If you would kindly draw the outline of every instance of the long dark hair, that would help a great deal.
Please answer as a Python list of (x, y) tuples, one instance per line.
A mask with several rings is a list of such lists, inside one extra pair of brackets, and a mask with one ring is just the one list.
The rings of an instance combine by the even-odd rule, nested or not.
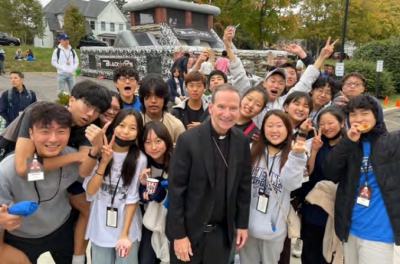
[(292, 128), (289, 116), (284, 112), (280, 110), (271, 110), (267, 112), (267, 113), (264, 117), (260, 131), (260, 136), (259, 140), (252, 145), (251, 152), (251, 162), (254, 166), (262, 156), (265, 156), (265, 150), (267, 146), (266, 141), (266, 137), (264, 132), (265, 124), (267, 120), (270, 116), (277, 116), (283, 121), (284, 125), (287, 130), (287, 136), (285, 140), (286, 142), (283, 147), (280, 162), (280, 171), (288, 159), (288, 156), (291, 150), (292, 138), (291, 136)]
[(142, 152), (145, 153), (149, 160), (153, 160), (152, 159), (145, 151), (145, 149), (144, 144), (147, 138), (150, 131), (154, 131), (154, 132), (157, 136), (159, 138), (164, 141), (164, 142), (166, 146), (166, 151), (164, 154), (163, 162), (164, 166), (163, 170), (167, 173), (168, 173), (170, 161), (171, 156), (173, 148), (173, 141), (171, 136), (167, 128), (162, 122), (158, 121), (151, 121), (145, 125), (140, 135), (139, 142), (139, 146)]
[[(332, 105), (323, 109), (319, 114), (317, 118), (317, 122), (319, 127), (319, 123), (322, 116), (328, 113), (335, 117), (336, 120), (341, 124), (345, 122), (345, 115), (341, 107), (336, 105)], [(339, 133), (342, 135), (345, 135), (346, 131), (345, 127), (341, 128), (341, 129)], [(327, 140), (331, 140), (328, 138), (327, 138), (323, 135), (322, 134), (322, 138)]]
[[(137, 144), (138, 138), (143, 129), (143, 120), (140, 113), (136, 109), (130, 108), (125, 108), (120, 111), (116, 116), (113, 121), (110, 125), (112, 131), (116, 130), (115, 129), (127, 116), (132, 115), (135, 117), (137, 124), (137, 131), (136, 144), (130, 146), (128, 153), (123, 163), (121, 171), (121, 175), (124, 185), (122, 186), (129, 186), (132, 182), (136, 170), (137, 160), (140, 154), (140, 150)], [(113, 159), (111, 159), (106, 168), (104, 173), (104, 177), (110, 174), (113, 163)]]

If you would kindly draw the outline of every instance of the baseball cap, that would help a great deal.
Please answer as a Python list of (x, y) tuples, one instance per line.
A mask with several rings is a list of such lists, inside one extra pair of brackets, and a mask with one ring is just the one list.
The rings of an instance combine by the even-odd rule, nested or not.
[(270, 77), (275, 74), (277, 74), (281, 75), (284, 79), (286, 83), (286, 70), (283, 68), (277, 68), (273, 70), (268, 73), (265, 79), (266, 80)]
[(60, 34), (58, 38), (58, 39), (62, 40), (63, 39), (69, 39), (69, 36), (66, 34)]

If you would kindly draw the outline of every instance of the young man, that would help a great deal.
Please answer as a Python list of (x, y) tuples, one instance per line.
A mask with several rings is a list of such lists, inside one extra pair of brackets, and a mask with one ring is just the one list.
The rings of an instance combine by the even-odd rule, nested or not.
[[(247, 232), (251, 191), (251, 169), (249, 140), (245, 134), (233, 127), (236, 123), (239, 116), (240, 96), (237, 90), (230, 85), (225, 84), (217, 87), (213, 93), (212, 102), (208, 105), (211, 119), (194, 128), (188, 130), (179, 137), (171, 159), (169, 175), (169, 208), (167, 217), (166, 234), (170, 242), (170, 263), (175, 264), (184, 262), (209, 264), (220, 263), (228, 263), (233, 243), (239, 250), (247, 240)], [(236, 240), (234, 238), (236, 229)]]
[(12, 86), (12, 88), (3, 92), (1, 96), (0, 105), (0, 114), (5, 121), (6, 119), (6, 127), (16, 118), (17, 118), (22, 111), (31, 104), (37, 101), (36, 94), (32, 91), (27, 89), (23, 83), (24, 79), (23, 73), (18, 71), (12, 71), (10, 74), (10, 79)]
[(203, 98), (203, 94), (205, 90), (206, 78), (204, 74), (198, 71), (193, 71), (185, 76), (185, 82), (187, 93), (189, 97), (179, 104), (173, 107), (172, 114), (182, 122), (186, 129), (191, 128), (203, 122), (207, 116), (208, 111), (207, 110), (208, 106), (207, 102)]
[[(344, 244), (344, 255), (346, 263), (352, 263), (356, 264), (369, 263), (393, 264), (393, 244), (400, 245), (400, 208), (398, 204), (400, 197), (399, 173), (400, 169), (400, 153), (398, 149), (400, 142), (400, 131), (388, 133), (385, 127), (383, 112), (377, 100), (369, 95), (360, 95), (350, 99), (347, 105), (348, 119), (350, 126), (346, 136), (329, 153), (324, 164), (324, 174), (328, 180), (339, 183), (335, 203), (335, 230), (338, 237)], [(363, 191), (365, 187), (369, 190), (369, 198)]]
[(312, 86), (312, 90), (310, 92), (311, 97), (313, 105), (312, 110), (309, 114), (309, 118), (311, 118), (312, 123), (314, 128), (315, 127), (318, 131), (318, 125), (317, 121), (319, 113), (332, 99), (334, 92), (335, 81), (333, 79), (325, 77), (320, 76), (315, 82)]
[[(37, 260), (42, 253), (49, 251), (57, 264), (71, 264), (73, 253), (73, 233), (74, 223), (67, 194), (67, 188), (78, 179), (78, 164), (74, 163), (50, 170), (42, 175), (44, 179), (38, 180), (32, 179), (28, 171), (28, 178), (18, 177), (14, 169), (14, 155), (10, 155), (1, 162), (0, 169), (0, 202), (2, 209), (20, 201), (34, 201), (39, 203), (38, 209), (32, 214), (21, 219), (20, 226), (11, 231), (0, 230), (0, 253), (2, 263), (28, 263), (27, 258), (32, 263), (37, 263)], [(58, 156), (71, 154), (77, 150), (67, 146), (70, 134), (72, 119), (71, 113), (62, 105), (52, 102), (43, 102), (32, 107), (29, 118), (29, 130), (30, 140), (34, 145), (37, 156), (44, 158), (52, 158)], [(2, 214), (7, 215), (3, 210)]]
[(344, 76), (342, 80), (342, 91), (334, 98), (333, 103), (334, 104), (341, 105), (345, 105), (352, 98), (361, 94), (365, 91), (365, 87), (366, 81), (365, 77), (361, 74), (357, 72), (353, 72)]
[[(68, 141), (68, 146), (79, 149), (79, 152), (62, 155), (43, 159), (44, 172), (50, 171), (67, 165), (76, 162), (80, 162), (79, 169), (73, 172), (77, 175), (88, 175), (96, 163), (103, 144), (102, 138), (107, 126), (102, 129), (91, 123), (96, 120), (99, 116), (110, 108), (112, 98), (109, 90), (105, 87), (93, 81), (86, 80), (76, 84), (72, 92), (69, 102), (68, 110), (72, 115), (72, 120), (71, 135)], [(68, 189), (72, 206), (80, 212), (78, 221), (75, 228), (74, 263), (83, 264), (85, 259), (85, 254), (87, 243), (84, 239), (84, 236), (89, 215), (89, 204), (86, 200), (85, 194), (81, 181), (72, 184)], [(34, 156), (35, 146), (31, 140), (28, 132), (29, 128), (29, 123), (30, 111), (28, 110), (25, 115), (20, 128), (15, 150), (15, 167), (17, 174), (24, 178), (27, 176), (27, 159)], [(83, 162), (88, 159), (91, 162)]]
[(52, 55), (51, 63), (57, 70), (58, 82), (58, 86), (57, 95), (64, 92), (65, 83), (67, 83), (70, 92), (71, 94), (75, 83), (74, 75), (73, 75), (79, 64), (79, 59), (76, 53), (70, 45), (69, 42), (69, 36), (66, 34), (61, 34), (58, 39), (60, 43), (54, 51)]
[(181, 121), (167, 111), (167, 106), (169, 99), (169, 87), (159, 75), (155, 74), (149, 74), (141, 81), (141, 86), (139, 90), (139, 99), (141, 103), (141, 111), (144, 122), (144, 124), (153, 120), (158, 120), (164, 123), (167, 128), (172, 136), (173, 142), (177, 142), (176, 141), (179, 135), (185, 131), (185, 127), (183, 125)]
[(139, 75), (132, 67), (126, 66), (120, 66), (114, 70), (113, 77), (114, 84), (118, 91), (120, 96), (119, 100), (122, 108), (133, 108), (139, 111), (141, 104), (139, 98), (135, 94), (136, 90), (139, 80)]

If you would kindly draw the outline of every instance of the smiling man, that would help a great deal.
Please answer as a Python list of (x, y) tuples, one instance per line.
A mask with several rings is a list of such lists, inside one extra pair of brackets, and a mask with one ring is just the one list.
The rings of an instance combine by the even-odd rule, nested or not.
[(120, 66), (114, 70), (113, 76), (113, 80), (116, 87), (120, 95), (120, 103), (122, 108), (133, 108), (139, 111), (141, 104), (139, 98), (135, 94), (139, 80), (139, 74), (132, 67), (126, 66)]
[(185, 84), (189, 98), (185, 100), (179, 104), (173, 107), (172, 114), (177, 118), (182, 121), (186, 129), (191, 128), (203, 122), (208, 115), (207, 106), (208, 108), (207, 102), (203, 98), (203, 94), (205, 90), (206, 80), (206, 76), (202, 73), (198, 71), (193, 71), (185, 76)]
[[(74, 163), (45, 172), (43, 180), (30, 181), (26, 178), (19, 177), (14, 170), (14, 155), (10, 155), (3, 160), (0, 165), (0, 205), (9, 205), (22, 201), (32, 201), (40, 203), (35, 213), (27, 217), (22, 218), (20, 226), (11, 231), (0, 230), (0, 252), (2, 263), (29, 263), (26, 259), (35, 264), (42, 253), (49, 251), (57, 264), (72, 264), (74, 242), (73, 237), (74, 220), (71, 214), (71, 207), (68, 199), (67, 188), (78, 179), (78, 163)], [(50, 158), (75, 152), (76, 150), (67, 146), (70, 135), (72, 120), (71, 114), (66, 108), (59, 104), (51, 102), (43, 102), (32, 107), (29, 119), (29, 136), (35, 147), (37, 155), (44, 158)]]

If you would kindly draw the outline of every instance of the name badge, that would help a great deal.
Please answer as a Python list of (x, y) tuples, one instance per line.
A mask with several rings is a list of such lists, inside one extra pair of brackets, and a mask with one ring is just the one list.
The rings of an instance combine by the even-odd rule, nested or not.
[(118, 224), (118, 210), (114, 208), (110, 207), (107, 207), (106, 216), (106, 226), (109, 227), (117, 228)]
[(33, 181), (44, 180), (44, 173), (42, 164), (39, 161), (36, 156), (33, 158), (27, 158), (27, 169), (28, 181)]
[(258, 199), (257, 206), (256, 210), (260, 212), (265, 214), (267, 211), (269, 200), (269, 196), (263, 193), (264, 194), (259, 194)]
[(364, 185), (360, 187), (358, 194), (357, 200), (357, 204), (364, 205), (362, 206), (369, 207), (372, 195), (372, 187), (365, 184)]

